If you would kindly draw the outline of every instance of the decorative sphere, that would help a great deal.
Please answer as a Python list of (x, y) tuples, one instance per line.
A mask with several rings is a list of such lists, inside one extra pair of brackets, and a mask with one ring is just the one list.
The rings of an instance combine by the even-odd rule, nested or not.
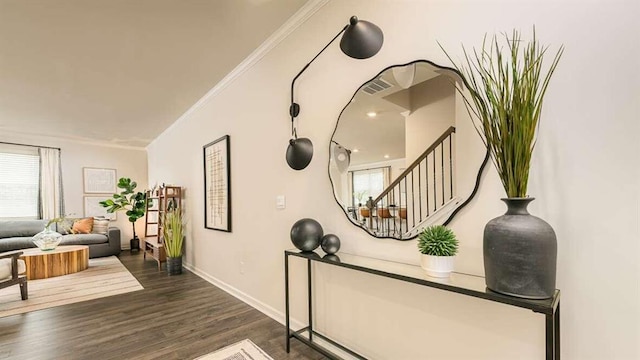
[(323, 256), (323, 259), (335, 262), (340, 262), (340, 258), (336, 255), (332, 254), (328, 254)]
[(291, 240), (295, 247), (305, 252), (312, 251), (318, 247), (323, 236), (323, 230), (321, 225), (315, 220), (308, 218), (300, 219), (292, 226), (290, 234)]
[(339, 237), (333, 234), (328, 234), (321, 238), (321, 246), (324, 252), (328, 254), (334, 254), (339, 251), (340, 245), (340, 241)]

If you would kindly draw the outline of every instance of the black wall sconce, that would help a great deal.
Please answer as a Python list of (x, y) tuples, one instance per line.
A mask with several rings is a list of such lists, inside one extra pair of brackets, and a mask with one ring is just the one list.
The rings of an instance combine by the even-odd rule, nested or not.
[(289, 113), (291, 117), (291, 123), (292, 139), (290, 139), (286, 154), (286, 159), (289, 166), (295, 170), (301, 170), (307, 167), (311, 160), (313, 155), (313, 145), (309, 138), (298, 138), (295, 123), (295, 118), (299, 115), (300, 107), (294, 100), (294, 86), (295, 82), (298, 78), (320, 54), (326, 50), (342, 33), (343, 35), (340, 43), (340, 47), (343, 53), (352, 58), (359, 59), (366, 59), (371, 57), (378, 53), (382, 46), (383, 42), (383, 34), (380, 28), (371, 22), (360, 20), (355, 16), (352, 16), (349, 23), (308, 63), (301, 70), (294, 78), (291, 84), (291, 104), (289, 109)]
[(352, 151), (344, 147), (340, 144), (332, 140), (331, 143), (331, 158), (334, 162), (338, 170), (343, 173), (347, 170), (350, 164), (350, 158)]

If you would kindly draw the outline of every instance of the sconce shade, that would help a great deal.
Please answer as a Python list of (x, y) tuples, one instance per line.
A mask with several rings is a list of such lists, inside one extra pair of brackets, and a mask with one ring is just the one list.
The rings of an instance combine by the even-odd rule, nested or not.
[(341, 50), (348, 56), (357, 59), (366, 59), (371, 57), (378, 53), (382, 46), (384, 37), (383, 33), (379, 27), (372, 23), (364, 20), (360, 20), (355, 16), (350, 17), (350, 23), (345, 30), (340, 43)]
[(416, 69), (416, 63), (415, 63), (400, 67), (392, 67), (392, 74), (394, 78), (400, 87), (404, 89), (408, 89), (412, 86), (415, 79)]
[(348, 168), (350, 164), (350, 155), (351, 151), (336, 143), (333, 146), (333, 158), (338, 169), (343, 174)]
[(301, 170), (307, 167), (311, 160), (313, 156), (313, 146), (311, 141), (307, 138), (298, 138), (296, 139), (291, 139), (287, 148), (286, 155), (286, 160), (288, 164), (292, 169), (297, 170)]

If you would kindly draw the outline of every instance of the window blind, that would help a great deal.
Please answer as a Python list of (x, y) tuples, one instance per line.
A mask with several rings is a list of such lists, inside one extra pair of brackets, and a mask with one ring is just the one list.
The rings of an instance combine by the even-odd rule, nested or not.
[(363, 194), (362, 198), (366, 201), (370, 196), (374, 198), (378, 196), (384, 189), (384, 174), (382, 168), (377, 168), (379, 169), (359, 170), (353, 171), (353, 191), (356, 196)]
[(0, 149), (0, 218), (38, 218), (39, 167), (39, 157), (36, 149), (34, 154), (21, 148), (19, 151), (8, 152), (11, 150)]

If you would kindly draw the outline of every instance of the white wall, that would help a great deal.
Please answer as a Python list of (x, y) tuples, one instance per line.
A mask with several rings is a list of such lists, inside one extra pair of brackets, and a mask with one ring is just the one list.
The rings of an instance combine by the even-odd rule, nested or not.
[[(408, 166), (432, 144), (451, 126), (456, 126), (456, 117), (455, 109), (456, 91), (454, 86), (448, 77), (442, 75), (412, 87), (410, 92), (411, 96), (411, 103), (412, 111), (406, 118), (405, 128), (406, 138), (406, 157)], [(467, 121), (466, 113), (461, 120)]]
[[(457, 126), (460, 132), (468, 131), (471, 124), (467, 112), (456, 113), (456, 90), (451, 78), (445, 75), (441, 75), (414, 86), (410, 89), (411, 107), (411, 113), (407, 116), (405, 125), (406, 139), (407, 168), (451, 126)], [(444, 140), (444, 146), (436, 148), (415, 171), (418, 179), (428, 179), (429, 185), (422, 181), (408, 182), (410, 200), (407, 206), (407, 215), (409, 231), (417, 226), (423, 228), (432, 222), (422, 223), (421, 218), (426, 218), (427, 211), (432, 212), (448, 200), (456, 197), (456, 190), (451, 187), (452, 169), (449, 161), (452, 157), (447, 147), (448, 140)], [(481, 151), (482, 143), (477, 141), (470, 146), (465, 142), (454, 141), (456, 137), (454, 133), (451, 137), (455, 143), (451, 153), (469, 157), (473, 151)], [(462, 182), (467, 188), (471, 187), (476, 177), (472, 175), (453, 182), (458, 183)], [(475, 156), (475, 162), (470, 162), (472, 169), (478, 171), (480, 159)], [(457, 168), (457, 163), (454, 158), (453, 165)], [(420, 204), (413, 207), (409, 204)], [(463, 174), (467, 175), (466, 171), (462, 170)], [(441, 167), (441, 160), (445, 162)], [(436, 219), (432, 217), (430, 221)]]
[[(234, 291), (272, 315), (281, 317), (284, 305), (282, 250), (290, 248), (289, 229), (295, 221), (306, 216), (319, 220), (325, 231), (340, 235), (343, 251), (418, 263), (415, 242), (374, 239), (350, 224), (335, 202), (327, 174), (330, 137), (340, 111), (355, 89), (384, 67), (424, 57), (443, 65), (449, 64), (436, 41), (457, 58), (462, 54), (458, 44), (479, 45), (484, 34), (520, 28), (528, 36), (534, 23), (538, 39), (554, 48), (563, 43), (567, 49), (548, 90), (531, 176), (529, 194), (537, 198), (529, 210), (554, 226), (558, 237), (558, 286), (562, 291), (562, 356), (566, 359), (640, 359), (640, 303), (639, 232), (638, 100), (639, 29), (636, 17), (640, 10), (637, 2), (605, 2), (489, 1), (412, 1), (353, 0), (331, 1), (250, 69), (167, 130), (149, 146), (149, 182), (168, 182), (185, 186), (189, 223), (186, 262), (209, 278)], [(544, 357), (544, 317), (531, 312), (427, 288), (319, 265), (316, 269), (318, 310), (316, 324), (372, 359), (539, 359)], [(284, 156), (290, 132), (288, 114), (290, 80), (353, 14), (378, 24), (386, 33), (383, 50), (371, 60), (357, 61), (343, 56), (335, 43), (299, 78), (296, 99), (301, 105), (298, 135), (311, 138), (315, 147), (314, 159), (306, 170), (296, 172), (287, 167)], [(233, 230), (230, 234), (203, 229), (202, 145), (226, 133), (231, 136)], [(505, 196), (493, 169), (488, 169), (477, 198), (451, 223), (463, 244), (456, 268), (473, 272), (482, 272), (481, 240), (484, 223), (505, 211), (498, 198)], [(305, 322), (303, 267), (293, 264), (293, 316)], [(275, 196), (287, 195), (287, 209), (275, 210)]]
[[(61, 159), (65, 208), (66, 214), (73, 217), (79, 217), (84, 216), (83, 167), (108, 168), (117, 170), (117, 177), (129, 177), (138, 183), (137, 189), (144, 190), (147, 186), (147, 158), (146, 151), (142, 149), (106, 146), (57, 138), (16, 134), (2, 133), (0, 137), (0, 141), (41, 146), (57, 147), (61, 149)], [(111, 224), (121, 229), (121, 243), (123, 248), (129, 248), (129, 240), (132, 236), (132, 226), (124, 213), (117, 213), (117, 220)], [(141, 238), (144, 233), (144, 219), (140, 219), (136, 224), (136, 231)]]

